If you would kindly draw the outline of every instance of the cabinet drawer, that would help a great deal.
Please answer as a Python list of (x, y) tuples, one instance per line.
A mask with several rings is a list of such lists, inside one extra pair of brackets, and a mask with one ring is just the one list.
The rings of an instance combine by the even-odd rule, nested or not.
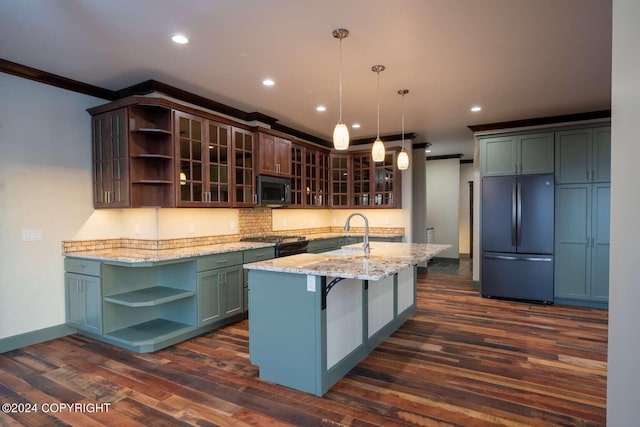
[(204, 256), (197, 258), (197, 271), (203, 271), (237, 265), (243, 264), (243, 256), (242, 252), (237, 252), (230, 252)]
[(96, 261), (76, 258), (72, 258), (66, 257), (64, 261), (65, 270), (66, 272), (75, 273), (94, 276), (101, 276), (101, 261)]
[(275, 257), (275, 251), (274, 247), (266, 247), (264, 248), (248, 250), (244, 252), (244, 263), (248, 263), (255, 262), (263, 260), (271, 259)]

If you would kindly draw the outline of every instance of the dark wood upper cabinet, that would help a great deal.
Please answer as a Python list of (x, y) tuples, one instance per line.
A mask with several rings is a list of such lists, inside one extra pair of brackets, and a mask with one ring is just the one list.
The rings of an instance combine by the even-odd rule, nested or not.
[(259, 160), (257, 173), (260, 174), (285, 177), (291, 177), (292, 157), (292, 142), (288, 139), (259, 131), (258, 135), (259, 141), (258, 150)]
[(92, 119), (94, 208), (158, 207), (256, 207), (256, 176), (260, 174), (292, 178), (292, 207), (317, 208), (400, 208), (401, 175), (396, 166), (397, 149), (388, 149), (384, 162), (374, 164), (369, 151), (335, 152), (301, 141), (294, 144), (287, 135), (276, 130), (245, 126), (225, 118), (162, 98), (134, 96), (89, 109)]

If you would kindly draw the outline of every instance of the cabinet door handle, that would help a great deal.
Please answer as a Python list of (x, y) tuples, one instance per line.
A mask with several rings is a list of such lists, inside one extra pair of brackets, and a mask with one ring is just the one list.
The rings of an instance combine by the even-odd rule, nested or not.
[(592, 170), (591, 173), (591, 181), (594, 181), (595, 179), (595, 170)]
[(590, 175), (591, 173), (587, 168), (586, 173), (586, 180), (589, 181), (590, 179)]

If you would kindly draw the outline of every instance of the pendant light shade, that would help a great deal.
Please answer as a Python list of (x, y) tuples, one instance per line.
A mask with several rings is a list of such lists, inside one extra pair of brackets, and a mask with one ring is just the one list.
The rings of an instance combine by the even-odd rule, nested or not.
[(333, 142), (335, 150), (346, 150), (349, 145), (349, 132), (347, 126), (343, 123), (339, 122), (334, 128), (333, 137)]
[(402, 147), (401, 151), (398, 155), (397, 159), (397, 163), (398, 169), (403, 170), (408, 169), (409, 165), (409, 158), (404, 146), (404, 134), (405, 124), (404, 101), (404, 96), (410, 91), (407, 89), (402, 89), (396, 92), (402, 96)]
[(408, 153), (403, 149), (398, 155), (397, 159), (397, 163), (398, 169), (403, 170), (404, 170), (408, 169), (409, 165), (409, 160)]
[(380, 124), (380, 114), (379, 91), (379, 82), (380, 72), (385, 70), (385, 65), (374, 65), (371, 70), (377, 73), (377, 137), (373, 145), (372, 150), (372, 157), (375, 162), (383, 162), (385, 158), (385, 148), (384, 144), (380, 138), (379, 126)]
[(349, 35), (349, 31), (345, 29), (337, 29), (333, 31), (332, 35), (340, 40), (340, 57), (339, 64), (340, 62), (339, 83), (339, 120), (334, 129), (333, 136), (333, 142), (335, 150), (346, 150), (349, 145), (349, 132), (347, 126), (344, 124), (342, 116), (342, 40)]

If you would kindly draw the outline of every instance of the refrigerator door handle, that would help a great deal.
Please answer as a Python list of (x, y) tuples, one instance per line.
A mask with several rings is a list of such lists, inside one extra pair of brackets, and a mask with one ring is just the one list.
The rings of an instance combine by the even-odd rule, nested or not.
[(519, 259), (518, 257), (514, 256), (494, 255), (486, 255), (486, 253), (483, 257), (486, 259), (490, 259), (505, 260), (514, 261)]
[(511, 234), (512, 246), (517, 246), (518, 243), (517, 238), (517, 232), (516, 228), (517, 220), (517, 186), (515, 182), (512, 185), (512, 190), (511, 223)]
[(550, 257), (522, 257), (516, 256), (494, 255), (486, 255), (482, 256), (486, 259), (508, 260), (509, 261), (519, 261), (542, 262), (552, 262), (553, 259)]
[(521, 244), (522, 224), (522, 187), (521, 183), (517, 183), (517, 194), (516, 196), (517, 200), (517, 204), (516, 208), (517, 212), (516, 219), (516, 246), (519, 246)]

